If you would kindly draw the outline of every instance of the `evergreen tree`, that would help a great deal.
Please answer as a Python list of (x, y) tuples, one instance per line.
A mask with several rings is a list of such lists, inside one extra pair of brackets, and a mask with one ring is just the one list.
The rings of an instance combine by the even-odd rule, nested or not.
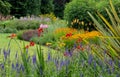
[(54, 11), (54, 7), (53, 0), (41, 0), (41, 5), (40, 10), (41, 8), (41, 13), (44, 14), (50, 13)]
[(11, 14), (14, 15), (19, 18), (19, 17), (29, 15), (36, 15), (40, 14), (40, 8), (41, 0), (7, 0), (12, 6), (11, 10)]
[(11, 5), (7, 2), (3, 0), (4, 1), (0, 0), (0, 13), (3, 13), (1, 14), (6, 15), (10, 13), (10, 9)]

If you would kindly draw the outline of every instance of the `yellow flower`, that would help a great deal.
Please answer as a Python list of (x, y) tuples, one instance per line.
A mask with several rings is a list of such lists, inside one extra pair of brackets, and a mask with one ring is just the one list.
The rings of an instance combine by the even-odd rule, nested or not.
[(46, 43), (46, 46), (49, 46), (53, 43)]
[(82, 20), (81, 24), (84, 25), (84, 22)]
[(66, 44), (62, 42), (62, 43), (59, 44), (60, 47), (64, 47)]

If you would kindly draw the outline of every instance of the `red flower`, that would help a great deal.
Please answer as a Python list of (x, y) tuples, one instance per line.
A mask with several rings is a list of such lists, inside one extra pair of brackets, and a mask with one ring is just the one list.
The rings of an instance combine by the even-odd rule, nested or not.
[(31, 41), (30, 44), (30, 46), (34, 46), (35, 44), (35, 43)]
[(78, 47), (77, 45), (77, 49), (81, 49), (81, 48), (80, 44)]
[(76, 43), (80, 43), (82, 40), (82, 38), (79, 38), (76, 42)]
[(25, 48), (28, 49), (29, 47), (29, 45), (26, 45)]
[(16, 37), (16, 34), (13, 33), (9, 36), (8, 37), (13, 39), (14, 38)]
[(68, 37), (72, 36), (72, 33), (68, 33), (67, 32), (66, 37)]
[(78, 47), (77, 45), (77, 49), (79, 49), (83, 51), (85, 49), (79, 45)]
[(43, 32), (43, 28), (38, 28), (38, 33), (39, 33)]

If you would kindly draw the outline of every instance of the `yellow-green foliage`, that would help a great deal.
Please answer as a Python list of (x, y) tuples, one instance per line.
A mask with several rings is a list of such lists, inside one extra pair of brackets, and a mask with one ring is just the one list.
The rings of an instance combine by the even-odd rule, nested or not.
[(107, 15), (109, 16), (110, 20), (108, 20), (101, 14), (99, 12), (97, 13), (99, 18), (101, 19), (99, 20), (103, 20), (101, 22), (96, 20), (95, 17), (93, 17), (91, 13), (88, 12), (88, 13), (93, 20), (97, 27), (96, 27), (99, 32), (104, 36), (100, 37), (101, 39), (105, 39), (102, 41), (104, 41), (103, 45), (104, 49), (106, 49), (108, 54), (113, 57), (115, 56), (119, 57), (120, 55), (120, 19), (115, 9), (115, 8), (112, 3), (112, 0), (110, 0), (110, 9), (108, 9), (106, 8)]

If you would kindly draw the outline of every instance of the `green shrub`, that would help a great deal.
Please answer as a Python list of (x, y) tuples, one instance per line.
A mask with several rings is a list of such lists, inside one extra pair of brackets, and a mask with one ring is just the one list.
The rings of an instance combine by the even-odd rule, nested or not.
[(16, 29), (10, 28), (7, 28), (3, 29), (3, 32), (6, 33), (16, 33), (18, 31)]
[[(90, 32), (93, 28), (94, 29), (92, 20), (91, 19), (87, 12), (87, 11), (91, 12), (95, 17), (95, 12), (98, 11), (102, 13), (103, 15), (109, 19), (106, 13), (105, 8), (106, 6), (107, 8), (109, 4), (109, 0), (98, 0), (100, 1), (92, 0), (87, 0), (89, 1), (83, 0), (74, 0), (72, 1), (66, 5), (65, 11), (64, 12), (64, 16), (65, 20), (69, 21), (68, 22), (68, 26), (71, 27), (79, 29), (84, 28), (85, 29), (87, 25), (88, 27)], [(120, 5), (119, 6), (120, 1), (119, 0), (113, 0), (115, 1), (114, 4), (116, 7), (117, 9)], [(78, 24), (79, 23), (72, 24), (72, 21), (73, 23), (75, 19), (78, 19), (80, 23)], [(82, 20), (84, 23), (84, 25), (81, 25)], [(90, 23), (92, 24), (89, 24)], [(84, 27), (81, 27), (82, 26)]]
[(4, 26), (8, 28), (11, 28), (19, 30), (32, 29), (37, 29), (39, 26), (41, 22), (37, 20), (19, 20), (15, 19), (17, 20), (12, 20), (8, 22), (4, 23), (5, 22), (2, 23), (1, 21), (0, 26), (4, 27)]
[(37, 43), (39, 43), (43, 45), (46, 45), (46, 43), (50, 43), (55, 42), (56, 39), (55, 38), (52, 32), (48, 32), (50, 33), (43, 33), (43, 35), (39, 37), (33, 37), (31, 40)]

